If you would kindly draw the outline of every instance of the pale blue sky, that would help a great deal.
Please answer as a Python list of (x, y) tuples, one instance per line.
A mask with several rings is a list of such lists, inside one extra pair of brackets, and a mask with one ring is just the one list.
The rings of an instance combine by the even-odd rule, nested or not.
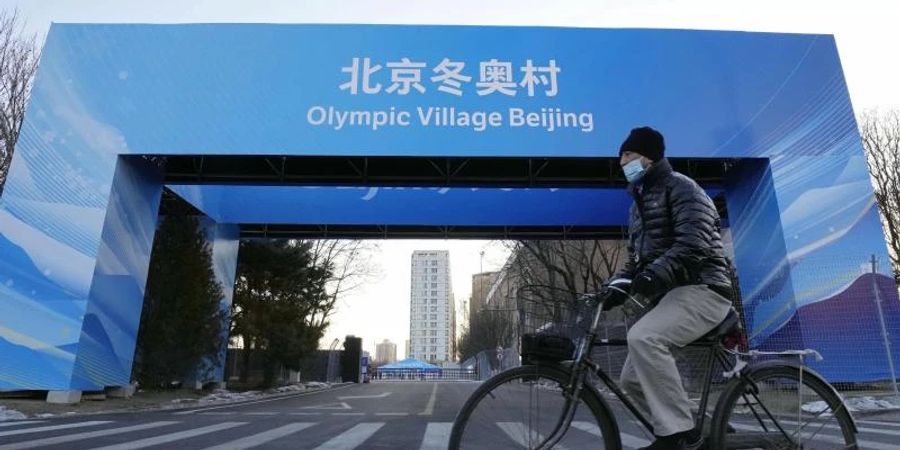
[[(852, 100), (857, 111), (875, 107), (900, 107), (900, 59), (893, 55), (900, 36), (896, 22), (900, 14), (900, 3), (891, 1), (858, 0), (853, 2), (829, 0), (732, 0), (585, 0), (581, 1), (513, 0), (457, 0), (450, 2), (430, 0), (393, 1), (355, 0), (163, 0), (141, 1), (99, 0), (0, 0), (0, 9), (18, 8), (27, 22), (28, 29), (43, 36), (51, 22), (87, 22), (178, 23), (207, 22), (451, 24), (480, 25), (530, 25), (592, 27), (686, 28), (835, 34)], [(364, 348), (374, 353), (374, 344), (387, 337), (398, 344), (398, 357), (404, 353), (403, 344), (408, 335), (409, 255), (416, 249), (450, 249), (455, 294), (459, 304), (468, 297), (471, 275), (478, 271), (480, 250), (485, 250), (484, 270), (495, 270), (505, 262), (502, 246), (481, 241), (392, 241), (382, 243), (380, 256), (376, 260), (379, 274), (373, 282), (344, 300), (339, 307), (332, 327), (322, 342), (327, 346), (333, 338), (355, 333), (364, 337)]]

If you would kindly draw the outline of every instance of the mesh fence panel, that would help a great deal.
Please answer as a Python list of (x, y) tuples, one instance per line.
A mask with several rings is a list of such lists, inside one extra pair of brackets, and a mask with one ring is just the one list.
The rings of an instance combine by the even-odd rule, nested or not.
[[(893, 381), (896, 377), (896, 363), (900, 357), (900, 301), (895, 280), (888, 261), (875, 258), (870, 254), (821, 256), (805, 258), (792, 262), (789, 274), (781, 285), (755, 291), (744, 286), (744, 319), (749, 331), (751, 348), (768, 351), (791, 349), (813, 349), (823, 356), (822, 362), (808, 357), (804, 362), (822, 374), (827, 380), (843, 389), (893, 389)], [(761, 266), (750, 270), (759, 273), (764, 273), (767, 267)]]
[[(869, 254), (852, 255), (828, 255), (802, 259), (783, 264), (761, 264), (755, 267), (741, 267), (741, 297), (736, 304), (747, 332), (750, 348), (763, 351), (776, 351), (813, 349), (823, 356), (822, 362), (808, 357), (802, 362), (817, 371), (842, 391), (882, 393), (893, 391), (900, 354), (900, 301), (896, 283), (887, 260), (880, 260)], [(689, 347), (676, 352), (679, 369), (692, 396), (699, 395), (709, 355), (703, 348)], [(627, 353), (625, 346), (596, 347), (591, 357), (614, 379), (618, 379)], [(614, 309), (598, 329), (599, 337), (609, 339), (625, 339), (631, 323)], [(716, 365), (713, 373), (714, 387), (722, 382), (721, 369)]]

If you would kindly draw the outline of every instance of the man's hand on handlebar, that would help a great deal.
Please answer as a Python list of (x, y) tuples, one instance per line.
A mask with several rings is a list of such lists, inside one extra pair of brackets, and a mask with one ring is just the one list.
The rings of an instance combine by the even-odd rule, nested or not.
[(617, 278), (608, 281), (604, 284), (601, 290), (597, 292), (582, 295), (579, 300), (594, 306), (601, 304), (604, 312), (621, 305), (628, 299), (630, 290), (631, 280), (624, 278)]

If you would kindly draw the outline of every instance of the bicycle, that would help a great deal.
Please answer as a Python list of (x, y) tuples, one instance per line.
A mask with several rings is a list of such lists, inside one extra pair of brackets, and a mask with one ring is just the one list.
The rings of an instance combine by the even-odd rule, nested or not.
[[(653, 426), (599, 364), (589, 358), (596, 347), (627, 347), (625, 339), (599, 339), (598, 330), (603, 313), (602, 302), (588, 308), (576, 301), (559, 302), (535, 299), (520, 295), (516, 304), (522, 342), (520, 347), (524, 365), (501, 372), (483, 383), (468, 399), (458, 414), (452, 428), (449, 443), (450, 450), (474, 448), (498, 450), (504, 448), (597, 448), (616, 449), (648, 445), (649, 440), (621, 433), (608, 397), (622, 405), (652, 437)], [(702, 392), (695, 416), (696, 426), (703, 431), (709, 449), (801, 449), (856, 448), (857, 429), (853, 418), (835, 389), (817, 373), (804, 365), (804, 357), (822, 357), (812, 350), (767, 353), (751, 351), (744, 353), (731, 345), (742, 331), (737, 313), (733, 310), (720, 325), (690, 345), (707, 354)], [(713, 383), (723, 385), (711, 417), (707, 419)], [(589, 374), (594, 374), (607, 389), (606, 397), (590, 382)], [(761, 358), (774, 358), (762, 361), (746, 362)], [(722, 373), (714, 372), (716, 362)]]

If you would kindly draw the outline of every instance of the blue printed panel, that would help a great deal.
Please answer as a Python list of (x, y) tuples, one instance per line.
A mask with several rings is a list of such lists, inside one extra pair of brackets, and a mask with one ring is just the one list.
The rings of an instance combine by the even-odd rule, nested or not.
[(119, 386), (129, 384), (146, 283), (162, 191), (161, 174), (158, 168), (141, 159), (121, 157), (117, 166), (104, 225), (101, 244), (98, 252), (88, 306), (83, 320), (71, 388), (89, 390), (101, 389), (105, 386)]
[(220, 302), (220, 307), (224, 314), (222, 329), (221, 345), (218, 352), (219, 364), (214, 364), (211, 360), (206, 360), (202, 363), (195, 376), (193, 381), (206, 382), (225, 382), (225, 361), (229, 339), (231, 322), (231, 311), (237, 264), (240, 229), (237, 225), (216, 223), (208, 218), (204, 218), (202, 223), (212, 251), (213, 268), (217, 282), (221, 285), (223, 296)]
[[(102, 151), (141, 154), (288, 154), (293, 155), (614, 156), (625, 133), (637, 124), (652, 124), (666, 132), (670, 153), (679, 156), (760, 156), (781, 153), (807, 135), (839, 137), (827, 147), (802, 149), (807, 154), (831, 153), (844, 149), (845, 128), (833, 129), (830, 117), (846, 121), (849, 104), (832, 36), (665, 30), (611, 30), (517, 27), (190, 25), (54, 25), (48, 37), (31, 119), (33, 123), (53, 122), (55, 144), (76, 149), (77, 145), (68, 135), (100, 133)], [(394, 125), (374, 125), (386, 116)], [(406, 89), (400, 80), (419, 79)], [(481, 122), (498, 124), (479, 131)]]
[[(851, 298), (875, 301), (860, 285), (882, 286), (891, 269), (882, 263), (874, 276), (859, 267), (873, 253), (879, 261), (888, 261), (858, 133), (833, 38), (819, 35), (667, 30), (609, 30), (547, 28), (321, 25), (53, 25), (48, 37), (0, 209), (0, 389), (67, 389), (119, 384), (128, 379), (160, 182), (146, 163), (122, 162), (121, 155), (209, 154), (214, 155), (614, 156), (630, 127), (649, 124), (664, 132), (670, 156), (754, 158), (737, 163), (726, 188), (738, 268), (754, 347), (819, 346), (827, 354), (821, 370), (838, 380), (868, 380), (882, 376), (882, 363), (871, 359), (863, 371), (840, 367), (842, 348), (815, 331), (828, 324), (835, 305), (852, 306)], [(627, 196), (611, 191), (383, 190), (176, 186), (177, 190), (220, 223), (386, 223), (609, 225), (626, 221)], [(889, 331), (899, 324), (897, 290), (881, 288), (882, 311)], [(858, 326), (841, 338), (869, 342), (869, 332)], [(847, 314), (862, 321), (868, 310), (847, 308)], [(823, 280), (825, 266), (835, 275)]]
[(372, 187), (225, 186), (170, 185), (171, 190), (217, 221), (225, 223), (328, 224), (455, 225), (507, 225), (511, 226), (622, 225), (627, 219), (627, 211), (632, 199), (623, 189), (537, 189)]

